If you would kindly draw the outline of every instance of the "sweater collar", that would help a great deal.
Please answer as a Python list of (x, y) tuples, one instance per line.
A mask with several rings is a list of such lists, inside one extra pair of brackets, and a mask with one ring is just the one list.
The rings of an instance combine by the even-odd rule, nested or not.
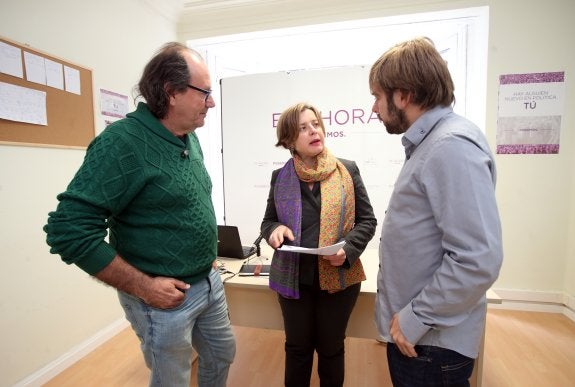
[(186, 148), (189, 141), (186, 138), (186, 143), (184, 144), (181, 139), (180, 139), (173, 134), (160, 122), (158, 118), (153, 115), (145, 102), (139, 102), (136, 110), (132, 112), (127, 114), (127, 117), (134, 119), (138, 121), (144, 126), (151, 131), (169, 142), (180, 147), (185, 146)]

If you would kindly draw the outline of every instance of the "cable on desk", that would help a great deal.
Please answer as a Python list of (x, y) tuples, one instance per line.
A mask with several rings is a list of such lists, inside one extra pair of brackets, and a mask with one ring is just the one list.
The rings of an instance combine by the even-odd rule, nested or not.
[(230, 271), (225, 267), (225, 264), (218, 259), (216, 259), (217, 267), (219, 274), (222, 275), (231, 274), (231, 276), (229, 276), (221, 280), (225, 283), (228, 280), (236, 276), (237, 273)]

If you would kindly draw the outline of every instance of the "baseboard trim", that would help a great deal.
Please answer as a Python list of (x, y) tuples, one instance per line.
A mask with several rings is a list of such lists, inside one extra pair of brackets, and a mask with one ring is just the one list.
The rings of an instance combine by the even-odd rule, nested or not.
[(41, 386), (72, 365), (130, 325), (125, 318), (121, 318), (100, 331), (93, 336), (76, 346), (66, 353), (47, 365), (14, 385), (13, 387), (36, 387)]
[(502, 299), (502, 304), (489, 304), (489, 308), (540, 312), (557, 313), (561, 313), (575, 322), (575, 297), (563, 292), (548, 292), (507, 289), (493, 289)]

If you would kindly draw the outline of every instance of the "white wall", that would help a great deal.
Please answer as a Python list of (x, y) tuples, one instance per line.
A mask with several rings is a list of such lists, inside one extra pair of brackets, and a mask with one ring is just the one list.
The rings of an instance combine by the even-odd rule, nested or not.
[[(56, 195), (63, 191), (82, 161), (84, 152), (80, 150), (9, 146), (0, 146), (0, 314), (0, 386), (12, 385), (59, 358), (123, 317), (115, 292), (91, 279), (78, 268), (65, 265), (58, 256), (49, 253), (42, 228), (47, 219), (47, 213), (56, 207)], [(99, 132), (104, 128), (103, 118), (99, 113), (99, 89), (103, 88), (131, 96), (144, 65), (158, 47), (165, 42), (176, 39), (175, 22), (169, 20), (140, 0), (115, 1), (111, 0), (87, 1), (69, 0), (0, 0), (0, 35), (93, 70), (93, 84), (97, 126)]]
[(489, 132), (490, 141), (494, 144), (497, 114), (498, 78), (500, 74), (554, 71), (566, 71), (566, 101), (561, 130), (560, 151), (559, 155), (501, 155), (496, 158), (499, 172), (497, 192), (503, 224), (505, 259), (501, 274), (496, 286), (500, 288), (553, 293), (565, 293), (571, 301), (575, 296), (575, 261), (573, 232), (575, 225), (573, 214), (575, 199), (574, 183), (575, 179), (575, 118), (573, 108), (575, 104), (575, 51), (571, 49), (575, 28), (571, 15), (575, 14), (575, 3), (569, 0), (531, 1), (491, 1), (489, 57), (488, 66), (488, 98), (487, 121), (493, 127)]
[[(575, 232), (575, 118), (573, 114), (575, 91), (572, 78), (575, 73), (575, 53), (573, 49), (575, 2), (568, 0), (489, 0), (411, 1), (389, 0), (332, 0), (329, 7), (319, 0), (295, 0), (271, 7), (232, 8), (226, 12), (195, 12), (181, 21), (178, 28), (178, 41), (218, 35), (317, 23), (489, 5), (490, 15), (486, 127), (491, 146), (495, 145), (498, 75), (509, 73), (556, 71), (566, 71), (566, 107), (562, 125), (560, 155), (497, 156), (499, 175), (497, 192), (504, 228), (505, 259), (497, 288), (529, 293), (564, 294), (571, 301), (575, 294), (575, 238), (570, 238)], [(49, 254), (41, 229), (47, 213), (56, 206), (55, 194), (63, 190), (82, 160), (83, 151), (0, 146), (0, 286), (0, 344), (0, 385), (11, 385), (46, 366), (121, 318), (122, 314), (112, 290), (90, 280), (76, 267), (67, 267), (55, 256)], [(129, 95), (144, 64), (161, 43), (175, 38), (174, 24), (149, 8), (143, 0), (103, 0), (90, 2), (77, 0), (0, 0), (0, 35), (93, 69), (95, 92), (101, 87)], [(367, 44), (378, 50), (378, 37), (374, 36)], [(103, 128), (102, 117), (96, 113), (98, 129)]]

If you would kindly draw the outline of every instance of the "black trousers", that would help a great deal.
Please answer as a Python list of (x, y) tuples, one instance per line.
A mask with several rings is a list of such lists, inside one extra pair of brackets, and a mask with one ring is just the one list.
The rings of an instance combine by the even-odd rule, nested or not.
[(343, 386), (345, 365), (344, 356), (344, 340), (348, 321), (361, 289), (361, 284), (359, 283), (336, 293), (330, 293), (320, 290), (318, 286), (300, 286), (300, 299), (287, 299), (278, 295), (279, 302), (282, 312), (286, 337), (285, 346), (286, 359), (285, 366), (285, 387), (302, 387), (309, 386), (313, 362), (314, 350), (318, 353), (318, 371), (321, 387)]

